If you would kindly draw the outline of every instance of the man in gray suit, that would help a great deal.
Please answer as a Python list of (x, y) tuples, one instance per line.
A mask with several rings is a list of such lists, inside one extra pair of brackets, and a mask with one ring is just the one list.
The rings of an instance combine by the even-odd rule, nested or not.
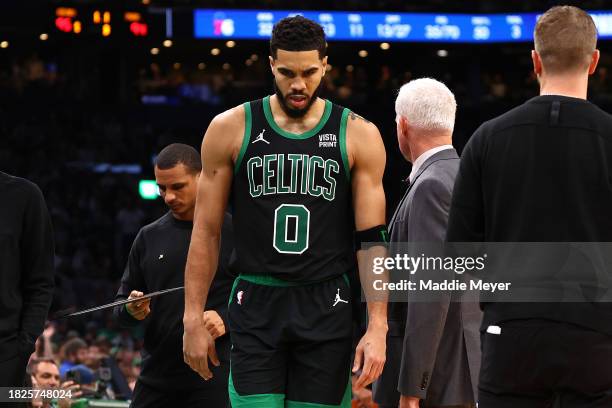
[[(477, 303), (462, 302), (450, 296), (428, 302), (389, 303), (387, 362), (382, 375), (374, 386), (374, 400), (384, 407), (416, 408), (421, 407), (474, 407), (480, 359), (479, 328), (481, 314)], [(410, 184), (390, 223), (391, 244), (399, 242), (444, 243), (452, 191), (459, 164), (459, 158), (452, 145), (452, 135), (456, 110), (455, 95), (443, 84), (430, 78), (421, 78), (403, 85), (396, 100), (397, 139), (404, 158), (413, 164), (409, 178)]]

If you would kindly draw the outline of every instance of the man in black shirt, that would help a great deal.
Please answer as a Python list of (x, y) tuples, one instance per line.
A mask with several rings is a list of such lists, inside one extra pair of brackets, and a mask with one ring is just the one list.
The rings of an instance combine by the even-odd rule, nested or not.
[[(586, 100), (588, 76), (595, 71), (600, 56), (596, 46), (597, 32), (593, 21), (587, 13), (575, 7), (553, 7), (540, 17), (535, 29), (535, 47), (532, 57), (541, 88), (539, 96), (495, 119), (485, 123), (475, 132), (463, 152), (450, 210), (447, 240), (455, 242), (612, 242), (612, 117)], [(479, 408), (549, 407), (556, 398), (562, 407), (612, 407), (612, 303), (594, 302), (483, 303), (484, 315), (482, 330), (482, 364), (479, 383)], [(587, 270), (578, 269), (583, 278)]]
[[(193, 147), (182, 144), (172, 144), (163, 149), (156, 159), (155, 176), (161, 194), (170, 210), (166, 215), (141, 229), (133, 244), (116, 299), (140, 297), (145, 293), (184, 285), (184, 269), (190, 241), (194, 213), (197, 182), (201, 168), (200, 156)], [(215, 368), (216, 374), (213, 381), (206, 382), (183, 361), (182, 344), (183, 327), (182, 320), (184, 306), (183, 293), (178, 292), (126, 305), (115, 310), (123, 326), (133, 326), (144, 320), (146, 327), (142, 371), (134, 391), (133, 407), (199, 406), (216, 407), (225, 407), (228, 401), (227, 388), (229, 363)], [(215, 340), (221, 361), (228, 362), (230, 344), (227, 329), (227, 304), (233, 279), (227, 268), (232, 245), (231, 217), (226, 214), (222, 235), (222, 242), (217, 276), (213, 282), (213, 295), (208, 299), (204, 313), (207, 328)]]
[(47, 208), (42, 193), (36, 185), (26, 180), (0, 172), (0, 192), (3, 198), (0, 202), (0, 387), (23, 386), (26, 375), (26, 366), (30, 355), (34, 350), (36, 339), (42, 333), (52, 299), (54, 284), (54, 249), (52, 228)]

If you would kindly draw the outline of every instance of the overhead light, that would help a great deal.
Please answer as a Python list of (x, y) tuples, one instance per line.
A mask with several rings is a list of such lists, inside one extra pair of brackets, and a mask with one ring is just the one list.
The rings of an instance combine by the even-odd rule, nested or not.
[(203, 70), (206, 68), (206, 64), (202, 62), (203, 63), (199, 63), (198, 65), (198, 69)]
[(359, 56), (363, 58), (364, 58), (368, 56), (368, 52), (365, 50), (360, 50), (358, 53)]
[(172, 40), (167, 39), (163, 41), (163, 46), (168, 48), (172, 46), (173, 44)]
[(444, 49), (441, 49), (437, 51), (437, 54), (438, 56), (443, 58), (448, 56), (448, 51)]
[(40, 39), (40, 40), (44, 41), (48, 40), (48, 34), (46, 33), (42, 33), (42, 35), (41, 33), (39, 37)]
[(102, 25), (102, 34), (105, 38), (106, 37), (110, 36), (111, 32), (111, 25), (106, 23)]
[(390, 48), (390, 44), (386, 42), (384, 42), (380, 44), (380, 48), (383, 50), (388, 50)]
[(0, 48), (4, 48), (2, 49), (8, 48), (9, 44), (9, 42), (7, 41), (3, 41), (1, 42), (0, 43)]
[(231, 48), (235, 47), (236, 43), (234, 42), (236, 41), (230, 40), (226, 42), (226, 46), (229, 48)]
[(212, 49), (211, 50), (211, 54), (215, 56), (220, 54), (220, 49), (218, 48), (214, 48)]
[(156, 55), (159, 54), (159, 50), (160, 52), (159, 48), (152, 48), (150, 51), (152, 55)]

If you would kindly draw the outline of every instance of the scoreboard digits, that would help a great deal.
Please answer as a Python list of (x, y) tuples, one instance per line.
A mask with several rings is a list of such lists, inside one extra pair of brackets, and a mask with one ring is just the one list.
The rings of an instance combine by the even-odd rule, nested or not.
[[(195, 9), (194, 14), (194, 36), (198, 38), (266, 39), (270, 37), (273, 25), (284, 17), (300, 14), (321, 24), (329, 40), (360, 41), (446, 42), (469, 43), (496, 42), (523, 42), (532, 41), (533, 31), (540, 14), (534, 13), (510, 14), (474, 14), (392, 13), (368, 12), (305, 11), (273, 10), (264, 11)], [(591, 13), (598, 28), (600, 39), (612, 38), (612, 12), (595, 11)], [(224, 30), (220, 28), (224, 25), (232, 28)]]

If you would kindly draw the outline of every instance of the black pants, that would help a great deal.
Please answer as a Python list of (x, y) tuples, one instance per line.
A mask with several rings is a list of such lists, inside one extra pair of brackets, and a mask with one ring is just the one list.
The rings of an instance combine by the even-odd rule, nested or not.
[[(137, 381), (134, 391), (133, 398), (130, 408), (153, 408), (174, 407), (225, 408), (229, 407), (229, 401), (227, 387), (227, 375), (223, 378), (219, 377), (219, 381), (208, 383), (206, 388), (171, 391), (162, 391), (146, 385), (140, 381)], [(215, 377), (209, 381), (214, 381)]]
[[(25, 387), (26, 370), (29, 354), (27, 356), (21, 352), (19, 354), (7, 360), (0, 362), (0, 387)], [(5, 407), (18, 408), (27, 407), (28, 403), (22, 402), (8, 403), (0, 403), (0, 406)]]
[(566, 408), (604, 408), (612, 407), (612, 337), (604, 334), (569, 324), (535, 319), (510, 321), (500, 325), (501, 334), (482, 333), (483, 353), (479, 384), (479, 408), (547, 408), (551, 407)]

